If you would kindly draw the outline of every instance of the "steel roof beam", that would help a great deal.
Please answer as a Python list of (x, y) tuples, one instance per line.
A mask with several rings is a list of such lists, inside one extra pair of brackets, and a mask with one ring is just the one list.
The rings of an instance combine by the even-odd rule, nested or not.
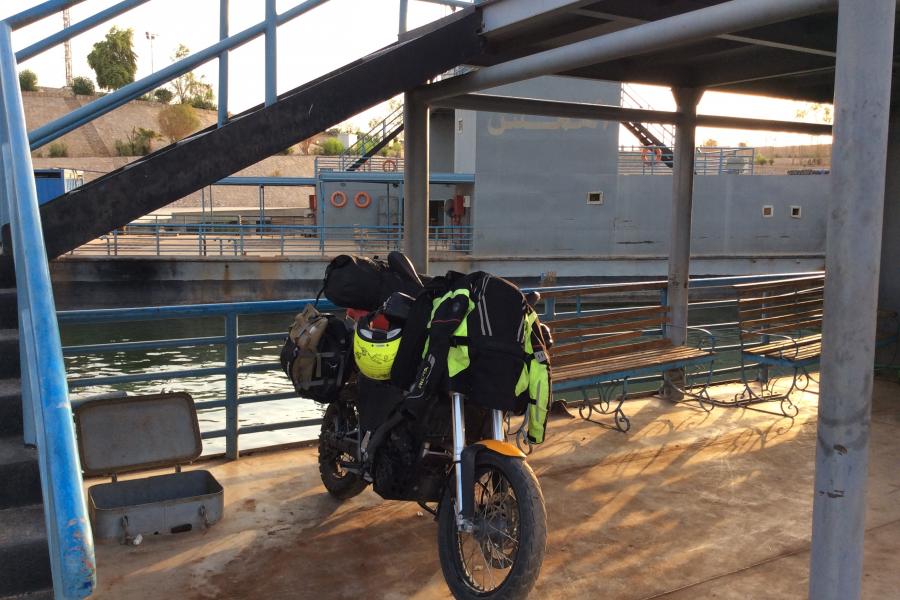
[(425, 87), (419, 92), (424, 100), (430, 101), (578, 68), (644, 53), (668, 49), (718, 36), (834, 9), (837, 0), (733, 0), (724, 3), (655, 21), (580, 42), (488, 67)]
[[(676, 124), (680, 117), (679, 112), (625, 108), (617, 106), (583, 103), (553, 101), (482, 94), (470, 94), (434, 101), (432, 105), (436, 107), (502, 113), (625, 122)], [(797, 133), (812, 135), (831, 135), (831, 125), (788, 121), (712, 115), (696, 115), (696, 125), (706, 127)]]

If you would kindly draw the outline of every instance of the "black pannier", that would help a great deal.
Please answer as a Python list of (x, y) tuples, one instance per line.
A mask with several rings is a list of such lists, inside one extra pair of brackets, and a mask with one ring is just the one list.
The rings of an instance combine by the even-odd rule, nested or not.
[(375, 311), (395, 292), (401, 292), (415, 297), (422, 288), (421, 281), (405, 256), (397, 252), (393, 252), (388, 255), (388, 261), (353, 255), (341, 255), (332, 260), (326, 269), (321, 292), (328, 300), (340, 307)]
[(290, 330), (280, 354), (280, 361), (283, 371), (291, 380), (298, 395), (310, 398), (321, 403), (330, 403), (336, 401), (342, 387), (349, 377), (352, 370), (351, 347), (352, 343), (351, 332), (345, 320), (332, 314), (319, 313), (310, 305), (297, 316)]

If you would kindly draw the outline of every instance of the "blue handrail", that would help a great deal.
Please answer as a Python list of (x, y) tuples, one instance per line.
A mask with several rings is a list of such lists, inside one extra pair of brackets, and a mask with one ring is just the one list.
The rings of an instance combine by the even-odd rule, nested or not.
[(52, 290), (38, 206), (38, 202), (11, 37), (12, 27), (3, 21), (0, 25), (0, 90), (2, 94), (2, 159), (6, 193), (4, 198), (9, 218), (16, 272), (20, 344), (22, 349), (21, 380), (26, 441), (37, 446), (54, 591), (57, 598), (81, 598), (91, 594), (95, 584), (95, 566), (93, 540), (82, 490), (81, 469), (76, 444)]

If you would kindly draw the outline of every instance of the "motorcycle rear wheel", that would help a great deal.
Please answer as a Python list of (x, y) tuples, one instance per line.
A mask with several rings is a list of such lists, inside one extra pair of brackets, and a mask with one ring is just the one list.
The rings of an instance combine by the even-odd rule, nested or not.
[(531, 468), (523, 459), (503, 456), (490, 452), (481, 452), (475, 465), (475, 532), (460, 532), (456, 523), (455, 503), (455, 485), (451, 479), (440, 507), (438, 543), (441, 566), (449, 588), (457, 600), (489, 599), (494, 600), (517, 600), (527, 597), (538, 578), (545, 552), (547, 532), (545, 504), (538, 482)]
[(326, 489), (331, 495), (340, 500), (346, 500), (359, 494), (369, 485), (359, 474), (348, 471), (340, 463), (356, 459), (330, 444), (328, 438), (339, 433), (346, 433), (358, 427), (358, 421), (353, 405), (333, 401), (327, 408), (324, 414), (319, 437), (318, 458), (320, 476)]

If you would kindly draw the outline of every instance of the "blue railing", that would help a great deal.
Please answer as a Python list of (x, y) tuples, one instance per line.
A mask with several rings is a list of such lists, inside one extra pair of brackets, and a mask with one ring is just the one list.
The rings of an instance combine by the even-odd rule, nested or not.
[[(266, 222), (260, 224), (255, 216), (212, 216), (203, 221), (191, 220), (181, 214), (163, 218), (146, 218), (109, 233), (72, 251), (71, 255), (92, 256), (332, 256), (345, 253), (378, 254), (402, 249), (403, 226), (363, 226), (359, 225), (325, 226), (306, 224), (307, 218), (282, 216), (268, 217)], [(471, 254), (474, 231), (471, 226), (451, 226), (429, 226), (429, 246), (432, 251), (462, 255)]]
[[(66, 345), (64, 355), (76, 359), (147, 350), (219, 348), (218, 359), (207, 365), (184, 369), (184, 356), (178, 356), (173, 362), (160, 364), (153, 370), (97, 376), (73, 374), (68, 382), (71, 387), (92, 391), (108, 391), (135, 383), (154, 382), (171, 388), (186, 385), (189, 379), (204, 378), (204, 391), (213, 396), (197, 402), (197, 409), (203, 411), (225, 409), (224, 426), (202, 431), (204, 439), (226, 438), (225, 453), (229, 458), (238, 458), (240, 435), (314, 426), (320, 424), (320, 418), (261, 421), (250, 425), (240, 425), (239, 406), (297, 398), (277, 361), (277, 345), (284, 337), (292, 314), (300, 311), (311, 299), (291, 301), (248, 302), (221, 304), (65, 311), (59, 313), (59, 321), (65, 329), (116, 323), (116, 331), (130, 331), (126, 323), (140, 321), (164, 321), (175, 329), (177, 322), (194, 323), (204, 317), (215, 319), (214, 331), (205, 330), (198, 336), (193, 328), (186, 337)], [(566, 292), (566, 298), (545, 300), (541, 311), (547, 320), (582, 314), (591, 314), (605, 310), (595, 308), (599, 295), (625, 294), (633, 304), (665, 303), (665, 281), (631, 284), (605, 284), (593, 286), (564, 286), (537, 288), (542, 292)], [(722, 333), (737, 326), (733, 319), (722, 319), (723, 309), (735, 308), (735, 299), (729, 288), (734, 284), (772, 280), (800, 275), (773, 274), (772, 275), (697, 279), (691, 281), (692, 289), (703, 293), (690, 304), (695, 313), (719, 308), (719, 317), (712, 322), (701, 321), (698, 326)], [(283, 391), (241, 394), (238, 385), (239, 374), (260, 375), (274, 371)], [(274, 324), (254, 322), (256, 331), (243, 334), (239, 329), (240, 319), (255, 318), (261, 315), (284, 315), (275, 332), (270, 331)], [(716, 353), (736, 351), (738, 346), (728, 343), (727, 336), (717, 335)], [(732, 375), (740, 369), (734, 365), (716, 370), (718, 379)], [(210, 393), (207, 379), (222, 377), (225, 381)], [(255, 344), (268, 344), (259, 351), (241, 353), (241, 348)], [(658, 376), (635, 379), (634, 384), (657, 381)], [(331, 304), (320, 300), (319, 309), (334, 310)], [(121, 372), (125, 365), (120, 362), (117, 367)], [(566, 310), (558, 311), (564, 301)], [(157, 335), (154, 328), (148, 335)], [(84, 371), (96, 371), (95, 366)]]
[[(745, 147), (697, 147), (695, 155), (695, 175), (755, 175), (756, 148)], [(673, 149), (660, 146), (631, 146), (619, 148), (618, 173), (624, 175), (672, 175), (672, 169), (666, 162), (666, 155)]]
[[(91, 594), (95, 584), (95, 563), (92, 534), (82, 491), (81, 469), (77, 451), (51, 283), (38, 207), (38, 202), (16, 65), (11, 39), (12, 27), (9, 22), (0, 22), (0, 89), (2, 96), (0, 143), (2, 147), (3, 204), (9, 220), (16, 275), (21, 366), (21, 385), (25, 441), (37, 447), (54, 592), (57, 598), (81, 598)], [(20, 17), (18, 23), (29, 21)]]

